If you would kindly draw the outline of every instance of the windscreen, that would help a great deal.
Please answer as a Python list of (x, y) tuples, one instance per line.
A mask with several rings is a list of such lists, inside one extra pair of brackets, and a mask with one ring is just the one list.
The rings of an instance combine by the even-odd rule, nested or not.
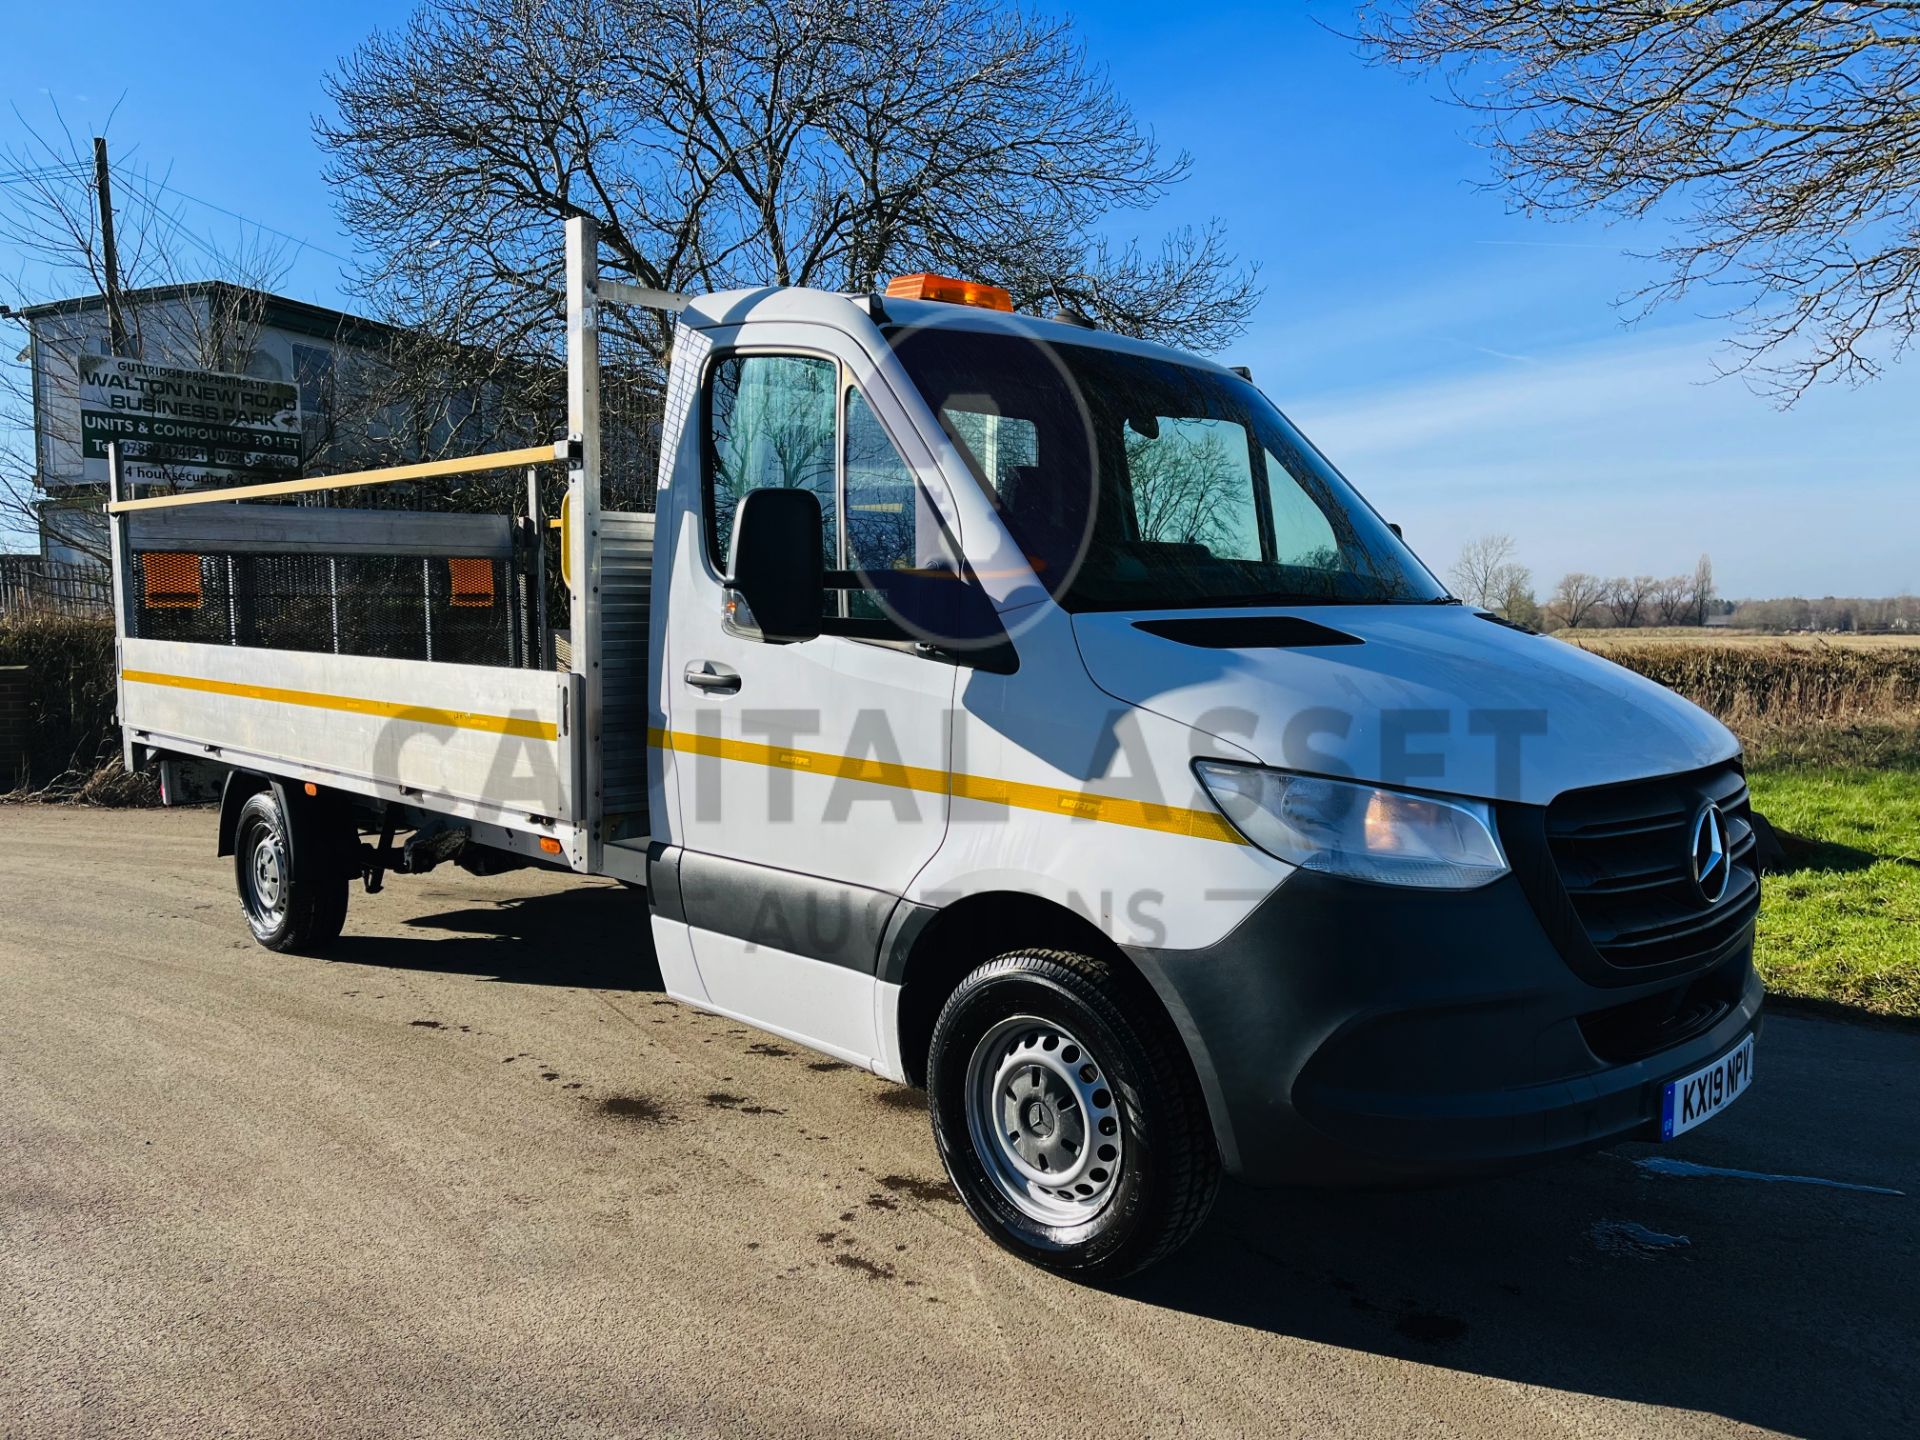
[(1433, 603), (1447, 598), (1440, 584), (1304, 438), (1252, 385), (1231, 373), (1087, 345), (1057, 344), (1014, 333), (938, 327), (894, 328), (888, 336), (910, 376), (991, 497), (1048, 591), (1070, 611), (1312, 604)]

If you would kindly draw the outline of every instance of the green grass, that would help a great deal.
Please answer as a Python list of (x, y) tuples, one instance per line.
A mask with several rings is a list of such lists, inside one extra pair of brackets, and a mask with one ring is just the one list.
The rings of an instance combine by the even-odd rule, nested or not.
[(1755, 959), (1772, 992), (1778, 996), (1839, 1004), (1889, 1017), (1920, 1021), (1920, 729), (1814, 730), (1757, 747), (1749, 762), (1755, 809), (1781, 830), (1817, 843), (1791, 872), (1766, 876)]

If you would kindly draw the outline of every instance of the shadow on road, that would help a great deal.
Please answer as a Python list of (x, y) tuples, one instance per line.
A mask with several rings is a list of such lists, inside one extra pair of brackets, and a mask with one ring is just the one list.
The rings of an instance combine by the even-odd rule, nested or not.
[[(1657, 1147), (1630, 1146), (1506, 1180), (1418, 1192), (1258, 1192), (1229, 1186), (1211, 1223), (1187, 1252), (1124, 1288), (1142, 1302), (1335, 1347), (1560, 1390), (1709, 1414), (1818, 1440), (1915, 1433), (1920, 1306), (1914, 1305), (1915, 1200), (1796, 1184), (1653, 1176), (1632, 1163)], [(1857, 1132), (1869, 1141), (1882, 1121), (1861, 1112)], [(1868, 1148), (1859, 1163), (1890, 1163)], [(1782, 1169), (1809, 1165), (1802, 1154)]]
[(580, 887), (478, 904), (454, 911), (408, 917), (406, 927), (424, 932), (455, 932), (401, 936), (352, 934), (352, 927), (329, 951), (329, 959), (349, 963), (452, 974), (470, 974), (499, 982), (632, 991), (660, 991), (663, 985), (654, 956), (644, 895), (624, 888)]
[[(1179, 1256), (1120, 1288), (1123, 1295), (1149, 1305), (1351, 1351), (1556, 1390), (1705, 1414), (1817, 1440), (1920, 1433), (1914, 1356), (1920, 1353), (1920, 1150), (1911, 1121), (1917, 1042), (1910, 1033), (1776, 1015), (1761, 1040), (1761, 1080), (1750, 1099), (1667, 1151), (1702, 1164), (1894, 1186), (1907, 1195), (1880, 1195), (1800, 1183), (1660, 1176), (1633, 1163), (1657, 1147), (1627, 1146), (1516, 1177), (1446, 1188), (1388, 1192), (1260, 1192), (1229, 1185), (1208, 1228)], [(472, 975), (493, 981), (637, 991), (659, 990), (642, 895), (598, 886), (511, 899), (408, 919), (419, 936), (346, 936), (333, 957), (349, 963)]]

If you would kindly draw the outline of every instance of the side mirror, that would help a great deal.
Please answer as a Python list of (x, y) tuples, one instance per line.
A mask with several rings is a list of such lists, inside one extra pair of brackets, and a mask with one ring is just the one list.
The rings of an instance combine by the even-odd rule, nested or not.
[(723, 622), (730, 632), (767, 643), (797, 643), (818, 637), (825, 596), (821, 547), (822, 511), (818, 497), (805, 489), (757, 488), (742, 496), (735, 511)]
[(886, 613), (917, 641), (948, 649), (967, 649), (1004, 639), (1004, 630), (985, 595), (955, 570), (941, 566), (860, 573), (860, 579), (879, 601)]
[(886, 615), (924, 650), (974, 668), (1009, 674), (1018, 669), (1018, 657), (999, 618), (983, 591), (956, 571), (939, 564), (929, 568), (861, 574), (861, 578)]

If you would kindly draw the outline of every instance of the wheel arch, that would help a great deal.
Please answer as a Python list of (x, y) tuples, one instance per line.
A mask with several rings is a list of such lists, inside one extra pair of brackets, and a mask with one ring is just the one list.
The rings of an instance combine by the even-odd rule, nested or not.
[[(216, 855), (221, 858), (234, 854), (239, 816), (247, 801), (256, 794), (270, 792), (287, 823), (286, 844), (289, 860), (298, 865), (301, 833), (312, 834), (312, 820), (342, 825), (348, 823), (339, 792), (321, 791), (317, 795), (310, 795), (299, 783), (255, 772), (229, 770), (222, 791)], [(320, 849), (323, 856), (330, 847), (330, 841)]]
[(239, 770), (229, 770), (223, 784), (218, 822), (216, 856), (227, 857), (234, 853), (239, 814), (246, 801), (254, 794), (273, 789), (284, 814), (287, 804), (287, 798), (281, 786), (263, 774)]
[(972, 969), (998, 955), (1024, 948), (1067, 950), (1108, 961), (1141, 1002), (1155, 1006), (1180, 1037), (1189, 1066), (1195, 1062), (1186, 1032), (1158, 985), (1124, 949), (1083, 914), (1055, 900), (1021, 891), (990, 891), (973, 894), (937, 908), (902, 901), (883, 937), (879, 979), (902, 986), (897, 1015), (899, 1055), (909, 1083), (925, 1086), (928, 1048), (935, 1022), (947, 998)]

